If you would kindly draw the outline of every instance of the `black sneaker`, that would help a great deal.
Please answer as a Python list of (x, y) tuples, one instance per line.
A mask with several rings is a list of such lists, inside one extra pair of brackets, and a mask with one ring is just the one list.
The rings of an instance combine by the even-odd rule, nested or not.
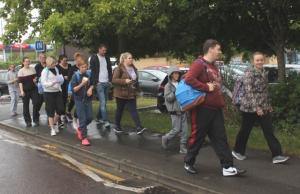
[(121, 134), (125, 132), (119, 127), (114, 127), (113, 130), (115, 133), (116, 134)]
[(26, 123), (26, 127), (32, 127), (32, 124), (30, 123)]
[(65, 128), (64, 127), (64, 124), (61, 120), (60, 118), (57, 123), (58, 124), (58, 128), (61, 129)]
[(184, 168), (188, 173), (193, 174), (198, 174), (198, 171), (191, 165), (185, 163), (184, 166)]
[(144, 133), (146, 131), (144, 130), (148, 130), (146, 128), (142, 127), (138, 127), (137, 130), (137, 135), (140, 135)]

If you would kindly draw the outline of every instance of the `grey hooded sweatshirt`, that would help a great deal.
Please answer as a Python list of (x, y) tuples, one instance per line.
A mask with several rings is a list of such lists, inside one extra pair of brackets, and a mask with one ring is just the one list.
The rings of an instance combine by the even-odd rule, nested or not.
[(168, 76), (169, 80), (164, 89), (164, 92), (165, 102), (168, 112), (173, 113), (181, 113), (181, 109), (178, 102), (177, 102), (175, 94), (176, 90), (176, 86), (172, 82), (171, 77), (172, 73), (176, 72), (180, 72), (179, 68), (175, 66), (171, 66), (168, 71)]

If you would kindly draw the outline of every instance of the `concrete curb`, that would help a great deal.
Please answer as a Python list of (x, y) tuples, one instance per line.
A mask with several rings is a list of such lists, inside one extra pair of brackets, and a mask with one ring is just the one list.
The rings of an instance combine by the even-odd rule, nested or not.
[(145, 107), (137, 108), (138, 111), (148, 111), (157, 109), (157, 108), (156, 104), (155, 106), (149, 106)]
[(195, 193), (199, 194), (204, 193), (223, 194), (214, 190), (197, 185), (181, 180), (178, 178), (169, 176), (160, 172), (156, 172), (152, 170), (142, 167), (138, 164), (132, 162), (128, 160), (117, 160), (108, 156), (107, 154), (96, 154), (88, 150), (83, 149), (79, 147), (75, 146), (50, 138), (29, 132), (17, 127), (7, 124), (0, 122), (0, 127), (17, 133), (24, 136), (29, 136), (37, 140), (45, 143), (58, 145), (60, 149), (69, 154), (73, 156), (78, 156), (74, 158), (79, 158), (84, 161), (89, 161), (89, 163), (104, 165), (104, 166), (120, 170), (125, 172), (131, 174), (143, 177), (147, 179), (178, 190), (191, 193)]

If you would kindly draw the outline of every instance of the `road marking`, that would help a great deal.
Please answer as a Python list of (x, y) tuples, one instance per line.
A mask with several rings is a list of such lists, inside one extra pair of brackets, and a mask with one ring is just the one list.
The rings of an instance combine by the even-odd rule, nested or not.
[(99, 169), (97, 169), (91, 166), (85, 165), (85, 167), (92, 171), (97, 173), (97, 174), (101, 175), (106, 178), (115, 182), (118, 183), (125, 181), (126, 180), (122, 178), (106, 172)]
[[(94, 168), (88, 166), (79, 162), (68, 155), (64, 154), (60, 154), (54, 151), (23, 142), (9, 139), (4, 139), (3, 141), (14, 144), (19, 145), (23, 147), (26, 147), (37, 150), (42, 151), (57, 158), (62, 159), (68, 162), (78, 168), (82, 173), (91, 178), (95, 181), (103, 184), (104, 186), (109, 187), (114, 189), (118, 189), (132, 192), (137, 193), (143, 193), (148, 189), (153, 188), (153, 186), (139, 188), (126, 186), (110, 182), (103, 179), (96, 174), (90, 169), (94, 169)], [(105, 172), (101, 172), (101, 174), (110, 174)], [(100, 170), (95, 169), (97, 172), (100, 172)]]
[(57, 147), (54, 145), (48, 144), (44, 144), (46, 145), (41, 146), (50, 150), (55, 150)]

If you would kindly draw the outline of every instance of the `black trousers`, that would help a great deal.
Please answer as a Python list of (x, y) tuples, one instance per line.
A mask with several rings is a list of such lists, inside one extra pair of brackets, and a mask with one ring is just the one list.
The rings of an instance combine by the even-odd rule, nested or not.
[(117, 108), (115, 119), (115, 122), (117, 127), (121, 127), (120, 123), (122, 118), (122, 115), (126, 105), (128, 105), (128, 108), (132, 118), (135, 123), (136, 127), (141, 127), (141, 124), (139, 116), (137, 110), (136, 99), (126, 99), (116, 98)]
[(233, 165), (233, 160), (229, 146), (227, 140), (227, 136), (225, 131), (223, 111), (220, 109), (215, 110), (206, 108), (200, 106), (191, 111), (191, 116), (192, 132), (188, 144), (188, 151), (184, 159), (185, 163), (190, 165), (194, 165), (196, 157), (197, 156), (202, 145), (205, 140), (207, 134), (215, 151), (220, 160), (221, 166), (227, 168)]
[[(61, 94), (62, 94), (63, 106), (63, 110), (62, 115), (65, 115), (66, 114), (66, 110), (68, 102), (68, 93), (66, 88), (63, 88)], [(61, 86), (64, 87), (66, 86)]]
[[(73, 97), (72, 95), (69, 99), (67, 110), (68, 113), (71, 113), (72, 110), (75, 105), (75, 102)], [(75, 109), (74, 112), (74, 117), (77, 118), (77, 113)]]
[(38, 98), (39, 96), (37, 91), (35, 90), (31, 90), (33, 91), (29, 91), (25, 92), (25, 96), (22, 97), (23, 105), (23, 113), (24, 119), (26, 123), (31, 123), (32, 121), (30, 113), (30, 107), (29, 109), (30, 104), (30, 100), (32, 101), (33, 109), (33, 122), (38, 123), (39, 121), (39, 117), (38, 102)]
[(281, 146), (278, 140), (274, 135), (274, 130), (272, 124), (272, 117), (270, 113), (260, 117), (255, 113), (250, 113), (242, 112), (242, 123), (241, 128), (238, 134), (237, 133), (236, 141), (234, 149), (237, 152), (244, 155), (245, 153), (247, 142), (251, 131), (256, 121), (258, 121), (263, 131), (264, 136), (272, 153), (272, 157), (277, 156), (282, 154), (282, 151)]
[(40, 116), (39, 112), (44, 102), (44, 98), (43, 94), (41, 94), (37, 93), (37, 103), (38, 117)]

